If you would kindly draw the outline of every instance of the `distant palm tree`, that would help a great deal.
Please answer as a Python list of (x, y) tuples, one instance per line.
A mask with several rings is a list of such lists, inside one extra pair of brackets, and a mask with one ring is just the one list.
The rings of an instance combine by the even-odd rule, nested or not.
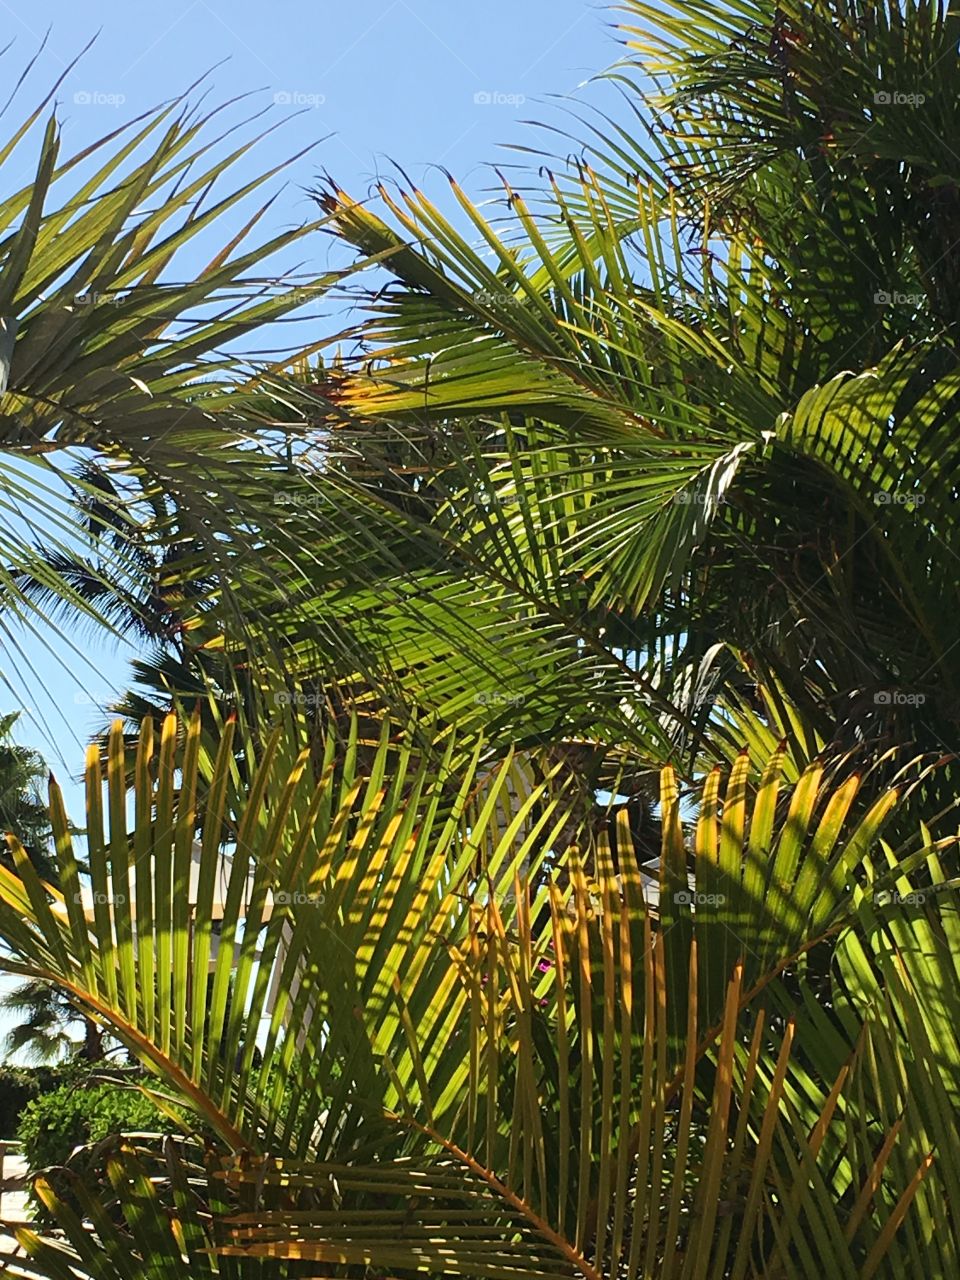
[[(29, 980), (0, 997), (0, 1009), (20, 1019), (4, 1037), (3, 1046), (8, 1054), (18, 1054), (33, 1062), (47, 1062), (77, 1053), (82, 1058), (95, 1062), (104, 1056), (103, 1033), (97, 1025), (77, 1011), (62, 991), (40, 980)], [(51, 832), (48, 807), (43, 795), (48, 772), (46, 764), (39, 753), (14, 742), (12, 734), (20, 713), (12, 713), (0, 718), (0, 826), (17, 835), (39, 875), (48, 882), (56, 883), (56, 870), (51, 855)], [(79, 1049), (69, 1027), (81, 1023), (84, 1028), (84, 1039)], [(13, 868), (12, 856), (5, 850), (0, 857), (5, 865)]]
[[(45, 794), (48, 769), (40, 754), (13, 741), (13, 728), (19, 718), (19, 712), (0, 717), (0, 828), (16, 833), (40, 875), (49, 880), (55, 873), (50, 856), (50, 826)], [(10, 855), (5, 850), (1, 857), (6, 865), (12, 866)]]
[[(0, 1006), (5, 1012), (18, 1015), (22, 1018), (5, 1036), (3, 1043), (7, 1053), (20, 1055), (30, 1062), (45, 1063), (73, 1056), (92, 1062), (101, 1060), (104, 1056), (103, 1032), (95, 1023), (79, 1014), (61, 990), (45, 982), (30, 980), (16, 987), (0, 1000)], [(80, 1047), (68, 1029), (81, 1020), (84, 1026), (84, 1038)]]

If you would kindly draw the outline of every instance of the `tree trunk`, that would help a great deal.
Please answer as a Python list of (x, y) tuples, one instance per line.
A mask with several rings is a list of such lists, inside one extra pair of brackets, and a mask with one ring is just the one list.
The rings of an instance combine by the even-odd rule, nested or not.
[(104, 1045), (104, 1031), (91, 1019), (84, 1016), (84, 1040), (79, 1056), (84, 1060), (90, 1062), (98, 1062), (103, 1060), (105, 1056)]

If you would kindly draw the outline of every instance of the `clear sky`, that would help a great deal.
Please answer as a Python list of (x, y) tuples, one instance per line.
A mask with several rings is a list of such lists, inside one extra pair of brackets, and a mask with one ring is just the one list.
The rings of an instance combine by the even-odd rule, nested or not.
[[(611, 13), (595, 0), (365, 0), (356, 4), (239, 0), (97, 0), (92, 5), (69, 0), (3, 0), (5, 39), (16, 36), (14, 55), (31, 53), (47, 28), (51, 31), (42, 64), (52, 77), (99, 31), (99, 35), (62, 94), (70, 129), (85, 133), (105, 131), (125, 113), (136, 113), (180, 89), (221, 61), (212, 78), (218, 98), (262, 88), (289, 112), (308, 108), (276, 151), (330, 134), (317, 156), (323, 164), (354, 184), (370, 177), (392, 156), (419, 177), (429, 163), (453, 166), (462, 178), (480, 161), (492, 159), (496, 144), (518, 133), (515, 124), (547, 93), (565, 93), (612, 60)], [(491, 103), (474, 102), (483, 92), (492, 95)], [(72, 100), (86, 91), (89, 100)]]
[[(515, 160), (499, 144), (537, 142), (525, 120), (561, 119), (550, 95), (568, 95), (617, 57), (612, 10), (596, 0), (372, 0), (350, 5), (284, 0), (267, 4), (246, 0), (98, 0), (90, 5), (71, 0), (1, 0), (6, 38), (15, 42), (3, 59), (8, 84), (47, 38), (16, 115), (33, 105), (93, 38), (58, 93), (64, 148), (70, 153), (146, 109), (179, 93), (208, 71), (211, 105), (250, 92), (250, 110), (266, 107), (283, 126), (236, 166), (240, 181), (316, 142), (315, 150), (295, 164), (271, 217), (283, 226), (315, 215), (306, 191), (326, 169), (352, 194), (363, 195), (377, 174), (392, 172), (391, 160), (442, 199), (446, 185), (435, 166), (449, 168), (476, 197), (491, 183), (490, 162)], [(63, 662), (56, 662), (35, 639), (27, 642), (19, 658), (0, 650), (5, 673), (23, 693), (0, 693), (0, 710), (25, 707), (19, 738), (43, 750), (75, 806), (81, 793), (68, 782), (82, 767), (82, 744), (104, 719), (99, 707), (126, 683), (124, 658), (84, 633), (71, 639), (88, 658), (86, 665), (60, 643)], [(5, 191), (29, 179), (29, 169), (16, 173), (5, 171)], [(316, 268), (323, 270), (327, 245), (318, 242)], [(229, 228), (241, 225), (243, 212), (236, 210)]]

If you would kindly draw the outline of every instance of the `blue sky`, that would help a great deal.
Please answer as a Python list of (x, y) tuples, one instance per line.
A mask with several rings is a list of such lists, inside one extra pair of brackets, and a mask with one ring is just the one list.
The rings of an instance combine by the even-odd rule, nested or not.
[[(491, 182), (490, 162), (516, 162), (500, 144), (538, 142), (525, 119), (562, 119), (551, 95), (571, 94), (617, 57), (612, 10), (594, 0), (459, 0), (375, 0), (349, 5), (164, 0), (99, 0), (95, 6), (64, 0), (5, 3), (6, 36), (15, 42), (5, 56), (8, 83), (47, 38), (15, 116), (34, 104), (94, 36), (95, 40), (57, 92), (65, 151), (72, 152), (156, 104), (172, 97), (209, 71), (210, 106), (243, 94), (253, 95), (231, 118), (264, 108), (281, 126), (238, 164), (232, 181), (241, 182), (315, 142), (318, 146), (294, 165), (270, 216), (277, 227), (316, 216), (307, 192), (324, 169), (352, 194), (363, 195), (376, 175), (392, 173), (392, 160), (443, 200), (446, 185), (437, 166), (448, 168), (479, 198)], [(65, 642), (44, 636), (61, 654), (56, 660), (35, 637), (25, 641), (19, 656), (7, 649), (0, 660), (18, 693), (3, 692), (0, 711), (23, 705), (19, 739), (42, 750), (65, 788), (70, 808), (79, 813), (81, 791), (71, 780), (82, 767), (82, 745), (103, 722), (101, 707), (126, 683), (126, 651), (85, 631)], [(5, 190), (28, 180), (34, 155), (26, 148), (20, 172), (6, 171)], [(238, 208), (215, 236), (223, 244), (246, 215)], [(327, 249), (318, 236), (312, 269), (323, 270)], [(324, 333), (324, 314), (303, 321)], [(326, 332), (340, 326), (331, 317)]]
[[(99, 36), (62, 94), (71, 132), (98, 134), (115, 123), (119, 115), (137, 112), (181, 89), (221, 60), (212, 80), (220, 98), (261, 88), (289, 111), (308, 108), (291, 130), (290, 147), (330, 134), (318, 155), (324, 164), (355, 183), (371, 177), (389, 156), (402, 161), (417, 177), (429, 163), (454, 166), (462, 178), (480, 161), (492, 158), (495, 144), (517, 133), (514, 123), (544, 94), (568, 92), (611, 59), (610, 12), (593, 0), (369, 0), (356, 4), (189, 0), (98, 1), (95, 6), (55, 0), (32, 5), (17, 0), (2, 7), (21, 54), (31, 52), (49, 24), (50, 34), (42, 65), (51, 75), (63, 67), (100, 28)], [(493, 95), (491, 104), (474, 103), (478, 92)]]

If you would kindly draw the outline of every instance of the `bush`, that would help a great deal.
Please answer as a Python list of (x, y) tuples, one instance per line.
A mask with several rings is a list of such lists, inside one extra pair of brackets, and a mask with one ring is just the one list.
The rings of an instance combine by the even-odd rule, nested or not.
[[(16, 1135), (23, 1145), (29, 1172), (66, 1164), (80, 1177), (100, 1181), (103, 1176), (102, 1162), (94, 1152), (83, 1152), (70, 1159), (75, 1149), (95, 1144), (112, 1135), (136, 1132), (167, 1133), (180, 1131), (176, 1123), (137, 1089), (109, 1083), (78, 1083), (62, 1086), (27, 1103), (21, 1115)], [(67, 1179), (54, 1175), (50, 1180), (59, 1195), (71, 1200)], [(43, 1221), (46, 1216), (42, 1206), (37, 1206), (37, 1217)]]
[(20, 1117), (28, 1103), (66, 1083), (73, 1073), (70, 1066), (54, 1066), (26, 1067), (0, 1066), (0, 1140), (9, 1140), (15, 1138)]
[(114, 1133), (147, 1131), (154, 1132), (172, 1132), (176, 1126), (146, 1096), (134, 1089), (105, 1083), (82, 1086), (64, 1085), (28, 1103), (20, 1118), (16, 1136), (23, 1144), (25, 1157), (31, 1170), (64, 1164), (75, 1148), (97, 1142)]

